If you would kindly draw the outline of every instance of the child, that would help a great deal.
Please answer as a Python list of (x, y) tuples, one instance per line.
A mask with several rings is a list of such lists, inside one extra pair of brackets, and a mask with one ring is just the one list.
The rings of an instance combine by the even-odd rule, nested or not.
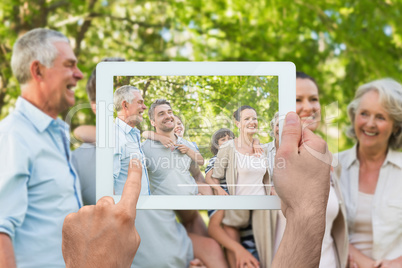
[[(258, 255), (252, 230), (251, 224), (243, 228), (239, 228), (239, 229), (222, 224), (224, 216), (224, 210), (209, 210), (208, 213), (210, 220), (208, 230), (209, 235), (220, 243), (226, 250), (228, 261), (231, 267), (243, 266), (243, 264), (250, 265), (246, 267), (259, 267)], [(233, 132), (228, 129), (222, 128), (215, 132), (211, 141), (211, 151), (214, 155), (210, 160), (208, 165), (205, 171), (206, 175), (206, 181), (211, 187), (215, 195), (228, 195), (228, 191), (225, 178), (219, 180), (212, 177), (214, 166), (216, 160), (219, 147), (226, 142), (235, 138)], [(259, 145), (259, 141), (256, 138), (253, 142), (255, 151), (262, 153)]]
[(230, 130), (225, 128), (222, 128), (216, 131), (212, 137), (210, 150), (214, 155), (209, 161), (209, 163), (205, 170), (206, 177), (205, 178), (206, 182), (210, 185), (215, 195), (228, 195), (228, 189), (227, 191), (226, 181), (224, 178), (220, 180), (213, 178), (212, 177), (213, 170), (219, 147), (224, 143), (229, 140), (235, 139), (234, 133)]

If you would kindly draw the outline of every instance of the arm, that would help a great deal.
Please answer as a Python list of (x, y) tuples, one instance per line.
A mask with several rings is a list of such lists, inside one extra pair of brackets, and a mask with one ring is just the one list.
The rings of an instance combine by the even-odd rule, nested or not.
[(161, 142), (166, 148), (171, 148), (173, 151), (174, 145), (174, 141), (171, 139), (165, 136), (158, 134), (153, 131), (145, 131), (141, 134), (143, 138), (152, 140)]
[(14, 250), (11, 238), (15, 235), (15, 229), (21, 227), (24, 220), (28, 204), (28, 195), (27, 182), (30, 177), (29, 163), (31, 162), (31, 156), (28, 148), (24, 146), (25, 140), (12, 133), (3, 133), (0, 133), (0, 161), (1, 165), (0, 172), (0, 202), (1, 206), (0, 213), (0, 267), (16, 267)]
[(96, 141), (96, 126), (84, 125), (76, 128), (75, 129), (73, 132), (74, 136), (79, 140), (85, 143), (95, 143)]
[(221, 186), (220, 188), (220, 183), (218, 179), (214, 178), (212, 178), (213, 169), (211, 169), (206, 175), (205, 179), (206, 183), (207, 183), (211, 186), (212, 190), (215, 195), (228, 195), (228, 194)]
[(357, 264), (358, 267), (363, 268), (368, 267), (372, 268), (376, 266), (374, 266), (375, 261), (369, 257), (367, 256), (357, 249), (351, 244), (349, 244), (349, 255), (353, 262)]
[(205, 195), (213, 195), (212, 191), (210, 187), (205, 181), (203, 176), (198, 166), (192, 165), (190, 165), (190, 170), (189, 170), (192, 176), (195, 180), (198, 186), (198, 190), (200, 194)]
[[(282, 134), (282, 143), (279, 148), (276, 157), (276, 162), (279, 160), (284, 161), (286, 167), (282, 168), (275, 166), (273, 177), (276, 191), (281, 199), (281, 209), (287, 220), (285, 232), (277, 253), (274, 258), (272, 268), (285, 267), (318, 267), (320, 259), (322, 242), (325, 230), (326, 207), (329, 193), (330, 165), (325, 163), (330, 163), (331, 155), (324, 140), (315, 135), (309, 129), (303, 129), (303, 136), (299, 116), (295, 113), (290, 111), (287, 115)], [(315, 153), (314, 157), (311, 152)]]
[(184, 154), (186, 154), (196, 163), (200, 166), (204, 165), (204, 159), (201, 154), (197, 151), (192, 150), (192, 149), (187, 146), (183, 144), (175, 144), (180, 152)]
[(381, 260), (377, 261), (374, 265), (375, 268), (401, 268), (402, 266), (402, 256), (401, 256), (397, 258), (392, 260)]
[(259, 140), (258, 138), (253, 138), (253, 144), (252, 142), (253, 149), (253, 153), (256, 155), (262, 155), (264, 154), (264, 150), (263, 150)]
[[(220, 210), (216, 211), (210, 219), (208, 230), (208, 234), (222, 245), (226, 249), (232, 252), (235, 257), (236, 267), (244, 267), (242, 265), (246, 264), (251, 266), (246, 267), (259, 267), (259, 262), (253, 257), (251, 253), (246, 250), (239, 242), (239, 239), (234, 239), (234, 237), (230, 236), (227, 232), (222, 226), (222, 222), (224, 215), (224, 211)], [(237, 238), (239, 235), (238, 230), (235, 228), (228, 227), (233, 231), (237, 233)]]
[(11, 239), (8, 235), (4, 233), (0, 233), (0, 267), (8, 267), (12, 268), (16, 267), (15, 257), (14, 254), (13, 247)]
[(177, 210), (179, 211), (175, 211), (177, 216), (179, 220), (183, 225), (186, 229), (187, 232), (197, 234), (203, 236), (207, 236), (207, 228), (200, 214), (197, 210)]

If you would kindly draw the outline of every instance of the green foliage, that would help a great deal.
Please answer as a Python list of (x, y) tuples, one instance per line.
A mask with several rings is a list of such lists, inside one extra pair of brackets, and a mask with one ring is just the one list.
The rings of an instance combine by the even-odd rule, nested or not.
[[(353, 142), (344, 136), (343, 131), (347, 124), (346, 107), (352, 98), (358, 85), (382, 77), (392, 77), (399, 80), (402, 69), (402, 31), (400, 24), (402, 0), (366, 0), (356, 1), (348, 0), (312, 1), (256, 0), (252, 1), (238, 0), (182, 0), (178, 1), (110, 0), (69, 1), (65, 0), (5, 0), (0, 3), (0, 17), (3, 22), (0, 27), (0, 121), (12, 110), (20, 91), (17, 82), (12, 76), (10, 65), (12, 46), (18, 36), (35, 27), (48, 27), (62, 32), (69, 37), (79, 60), (79, 66), (86, 76), (76, 89), (77, 104), (87, 103), (85, 83), (95, 65), (104, 57), (119, 56), (131, 61), (292, 61), (298, 68), (315, 77), (320, 87), (320, 97), (323, 110), (324, 125), (328, 124), (326, 106), (336, 101), (340, 110), (331, 122), (331, 126), (338, 126), (341, 132), (338, 144), (340, 150), (350, 147)], [(221, 87), (222, 91), (202, 90), (185, 102), (175, 101), (175, 105), (187, 120), (194, 117), (195, 108), (217, 114), (233, 108), (226, 101), (225, 95), (233, 95), (234, 89), (218, 84), (210, 86)], [(80, 124), (95, 124), (95, 118), (89, 109), (83, 109), (72, 118), (72, 128)], [(200, 120), (190, 120), (189, 134), (200, 124)], [(172, 91), (178, 98), (186, 95), (183, 89), (177, 88)], [(255, 97), (254, 93), (247, 95), (249, 102)], [(264, 112), (259, 112), (260, 117), (270, 117)]]
[[(197, 143), (201, 153), (206, 157), (213, 156), (209, 149), (211, 137), (214, 132), (223, 127), (231, 129), (236, 133), (237, 129), (234, 124), (233, 113), (237, 108), (243, 105), (249, 105), (256, 109), (259, 119), (259, 136), (261, 143), (266, 143), (270, 141), (269, 132), (269, 123), (278, 109), (278, 77), (274, 76), (191, 76), (174, 76), (146, 77), (143, 76), (139, 77), (116, 77), (114, 83), (116, 87), (129, 84), (141, 89), (145, 98), (145, 104), (149, 107), (157, 99), (167, 99), (170, 103), (175, 114), (179, 115), (183, 121), (185, 128), (185, 138)], [(143, 130), (153, 130), (146, 114), (145, 119), (139, 128)]]

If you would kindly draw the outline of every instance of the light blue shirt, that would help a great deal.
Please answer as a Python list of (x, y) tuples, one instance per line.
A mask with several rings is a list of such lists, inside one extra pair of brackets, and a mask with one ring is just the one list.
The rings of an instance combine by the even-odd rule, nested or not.
[[(133, 128), (120, 119), (116, 117), (115, 124), (115, 131), (116, 138), (113, 162), (113, 166), (114, 188), (115, 194), (120, 195), (122, 194), (123, 188), (127, 178), (129, 164), (131, 159), (140, 159), (143, 167), (146, 166), (144, 154), (142, 150), (140, 139), (140, 132), (137, 128)], [(141, 187), (141, 194), (146, 195), (150, 195), (148, 173), (146, 168), (142, 168), (142, 180), (141, 182), (142, 186), (148, 186), (146, 187)]]
[(20, 96), (17, 101), (15, 111), (0, 123), (0, 213), (0, 232), (8, 234), (12, 240), (18, 267), (65, 267), (61, 249), (62, 241), (62, 227), (64, 219), (69, 213), (78, 211), (82, 204), (79, 181), (71, 164), (70, 157), (69, 143), (66, 136), (68, 132), (68, 125), (60, 119), (55, 120), (47, 115)]

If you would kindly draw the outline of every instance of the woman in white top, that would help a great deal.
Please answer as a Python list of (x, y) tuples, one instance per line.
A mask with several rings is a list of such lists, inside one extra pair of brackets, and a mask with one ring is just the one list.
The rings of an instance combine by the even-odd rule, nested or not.
[(402, 153), (395, 150), (402, 149), (402, 85), (391, 79), (381, 79), (366, 84), (358, 88), (354, 100), (348, 105), (348, 113), (352, 124), (348, 134), (357, 139), (357, 143), (352, 149), (339, 153), (339, 160), (341, 168), (341, 178), (340, 182), (346, 206), (349, 232), (351, 266), (358, 265), (358, 267), (402, 267)]
[[(342, 196), (338, 184), (338, 180), (333, 172), (331, 175), (331, 184), (326, 215), (326, 228), (322, 246), (322, 250), (320, 262), (320, 267), (330, 268), (345, 267), (347, 262), (347, 232), (345, 216), (345, 209), (342, 203)], [(307, 128), (312, 131), (316, 131), (319, 125), (321, 118), (318, 86), (313, 78), (302, 72), (296, 72), (296, 112), (300, 117), (303, 128)], [(275, 247), (276, 251), (282, 238), (286, 223), (286, 220), (281, 211), (278, 211)]]
[[(227, 183), (228, 189), (230, 195), (265, 195), (270, 193), (270, 177), (266, 155), (266, 151), (258, 154), (253, 146), (253, 137), (258, 131), (258, 122), (256, 110), (249, 106), (242, 106), (234, 112), (235, 123), (239, 130), (239, 137), (228, 141), (220, 146), (214, 166), (212, 179), (220, 179), (225, 178)], [(215, 216), (210, 218), (209, 234), (226, 248), (229, 263), (231, 267), (268, 267), (272, 259), (272, 245), (273, 237), (270, 233), (271, 218), (270, 217), (271, 212), (262, 210), (256, 211), (240, 210), (226, 210), (223, 215), (222, 211), (218, 211)], [(239, 230), (243, 230), (240, 234), (242, 238), (241, 245), (239, 244)]]

